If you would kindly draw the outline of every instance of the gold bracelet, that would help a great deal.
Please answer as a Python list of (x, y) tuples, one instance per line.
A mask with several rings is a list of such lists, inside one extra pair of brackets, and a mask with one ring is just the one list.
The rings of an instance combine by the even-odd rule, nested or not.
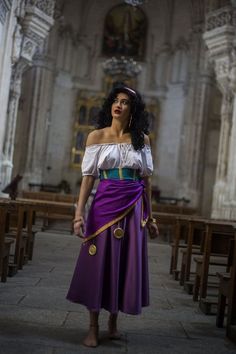
[(74, 224), (80, 221), (83, 221), (83, 217), (81, 216), (79, 219), (75, 219), (72, 221), (73, 223)]
[(152, 217), (149, 217), (148, 220), (148, 222), (156, 223), (156, 219)]

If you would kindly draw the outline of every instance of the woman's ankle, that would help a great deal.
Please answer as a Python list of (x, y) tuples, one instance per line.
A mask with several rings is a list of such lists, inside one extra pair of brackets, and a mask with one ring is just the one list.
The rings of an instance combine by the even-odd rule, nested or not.
[(96, 347), (98, 344), (99, 324), (98, 326), (99, 313), (97, 312), (92, 312), (91, 310), (90, 315), (90, 323), (88, 333), (83, 342), (84, 345), (88, 347)]
[(98, 324), (90, 324), (88, 333), (84, 340), (83, 339), (83, 344), (88, 347), (97, 347), (98, 343), (98, 336), (99, 328)]
[(121, 336), (117, 328), (117, 321), (118, 315), (116, 314), (110, 314), (108, 322), (108, 330), (110, 339), (120, 339), (121, 337)]

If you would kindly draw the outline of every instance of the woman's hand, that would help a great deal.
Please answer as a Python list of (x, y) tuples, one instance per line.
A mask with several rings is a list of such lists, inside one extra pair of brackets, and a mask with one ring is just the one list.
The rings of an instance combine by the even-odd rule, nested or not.
[(74, 232), (76, 236), (83, 238), (84, 236), (84, 226), (85, 222), (84, 221), (84, 217), (82, 216), (77, 216), (74, 220)]
[(147, 226), (149, 233), (150, 238), (153, 239), (157, 238), (159, 236), (159, 232), (158, 227), (156, 223), (156, 221), (149, 220), (147, 223)]

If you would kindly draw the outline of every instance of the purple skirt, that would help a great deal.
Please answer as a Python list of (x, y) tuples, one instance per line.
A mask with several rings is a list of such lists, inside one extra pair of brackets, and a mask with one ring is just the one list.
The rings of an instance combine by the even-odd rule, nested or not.
[[(94, 239), (82, 244), (80, 252), (67, 296), (68, 300), (85, 305), (89, 311), (94, 311), (99, 312), (102, 308), (114, 314), (120, 311), (129, 314), (140, 314), (142, 307), (149, 305), (149, 287), (148, 268), (146, 227), (141, 227), (140, 223), (142, 212), (142, 202), (140, 198), (133, 209), (128, 214), (124, 219), (119, 222), (119, 226), (124, 230), (124, 237), (120, 239), (115, 238), (113, 232), (117, 224), (110, 227), (101, 233)], [(97, 248), (96, 255), (91, 256), (88, 251), (89, 247), (93, 242)]]

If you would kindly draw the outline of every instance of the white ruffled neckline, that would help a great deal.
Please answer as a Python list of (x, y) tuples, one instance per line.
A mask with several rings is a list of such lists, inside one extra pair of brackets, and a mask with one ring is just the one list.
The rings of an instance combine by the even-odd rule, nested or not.
[[(98, 146), (113, 145), (125, 145), (129, 146), (127, 145), (132, 145), (131, 141), (130, 143), (125, 142), (121, 143), (110, 142), (112, 143), (101, 143), (93, 144), (86, 146), (86, 148)], [(146, 147), (150, 147), (150, 145), (146, 144), (143, 145)]]

